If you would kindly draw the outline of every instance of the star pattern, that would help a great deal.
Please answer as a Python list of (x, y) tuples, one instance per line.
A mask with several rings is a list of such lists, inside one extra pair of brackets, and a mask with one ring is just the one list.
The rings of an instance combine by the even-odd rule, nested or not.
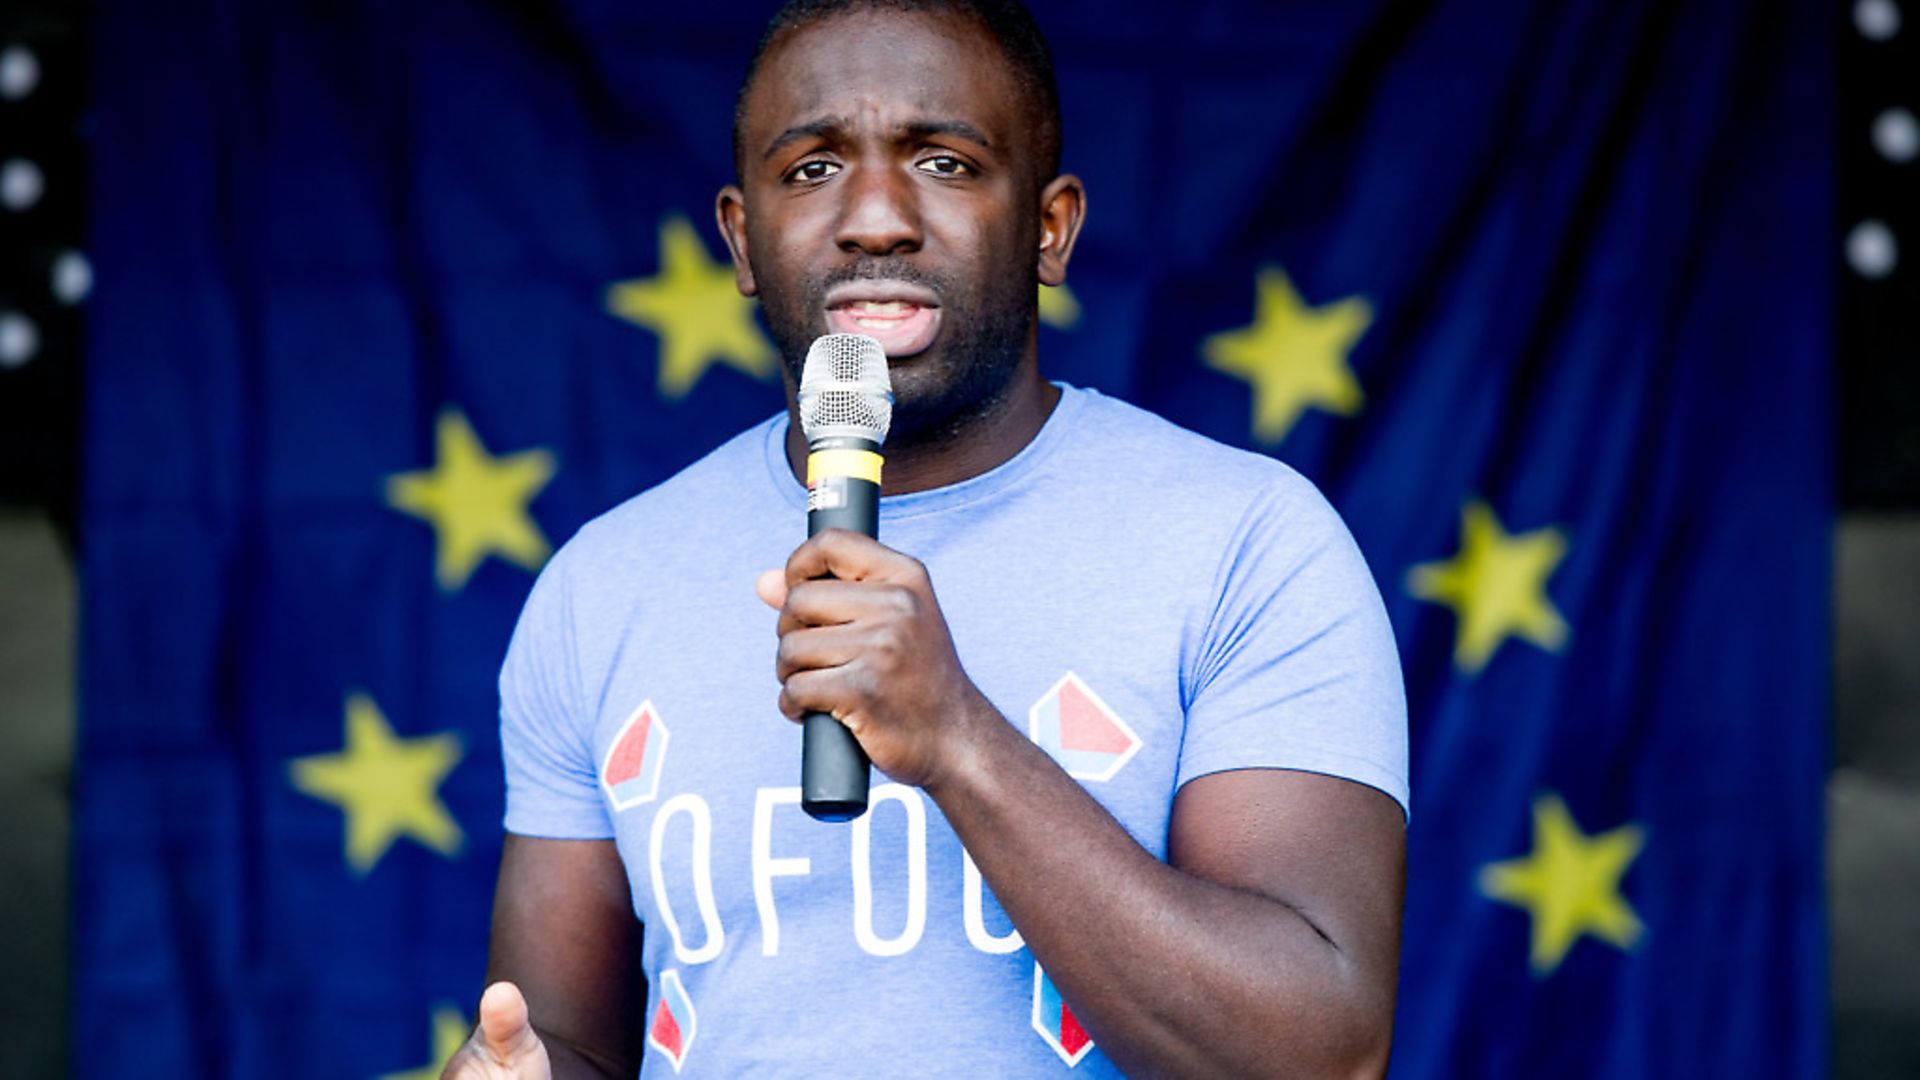
[(618, 282), (609, 288), (606, 301), (610, 313), (655, 332), (659, 339), (658, 393), (671, 401), (685, 397), (714, 363), (721, 363), (758, 379), (774, 379), (778, 373), (776, 352), (754, 319), (754, 302), (739, 293), (731, 265), (713, 261), (688, 219), (677, 215), (665, 219), (660, 226), (659, 272), (652, 277)]
[(431, 1022), (431, 1034), (433, 1049), (433, 1061), (418, 1068), (383, 1074), (378, 1080), (438, 1080), (446, 1063), (467, 1042), (472, 1026), (458, 1009), (448, 1004), (434, 1009)]
[(341, 751), (295, 758), (290, 764), (291, 782), (301, 792), (340, 807), (346, 818), (345, 858), (355, 872), (365, 877), (399, 838), (407, 837), (444, 856), (453, 857), (463, 844), (463, 833), (438, 795), (439, 785), (464, 755), (460, 737), (451, 732), (413, 738), (397, 737), (376, 703), (367, 694), (349, 694), (345, 707), (345, 746)]
[(1271, 447), (1282, 442), (1306, 408), (1316, 408), (1344, 417), (1359, 413), (1365, 397), (1349, 363), (1350, 353), (1373, 319), (1371, 305), (1361, 297), (1350, 297), (1315, 308), (1306, 305), (1283, 270), (1268, 266), (1257, 273), (1255, 320), (1248, 326), (1211, 335), (1201, 344), (1202, 357), (1209, 366), (1247, 381), (1252, 389), (1252, 431), (1256, 440)]
[(1042, 323), (1063, 330), (1071, 329), (1078, 324), (1082, 314), (1081, 306), (1071, 289), (1064, 284), (1057, 286), (1039, 286), (1038, 315)]
[(1481, 672), (1508, 636), (1517, 636), (1553, 653), (1562, 649), (1569, 635), (1567, 625), (1546, 592), (1547, 581), (1566, 554), (1568, 540), (1559, 528), (1546, 527), (1518, 535), (1508, 535), (1486, 503), (1474, 499), (1462, 506), (1460, 551), (1451, 559), (1415, 565), (1407, 574), (1407, 588), (1414, 597), (1450, 607), (1457, 617), (1455, 667), (1472, 675)]
[(1644, 829), (1630, 823), (1591, 837), (1583, 833), (1558, 795), (1547, 793), (1533, 803), (1533, 851), (1527, 856), (1484, 866), (1479, 875), (1479, 889), (1490, 898), (1526, 909), (1531, 917), (1530, 968), (1537, 977), (1553, 973), (1580, 937), (1586, 934), (1626, 951), (1640, 939), (1645, 926), (1620, 891), (1621, 878), (1645, 845)]
[(539, 447), (493, 458), (462, 413), (450, 408), (441, 412), (436, 425), (436, 461), (433, 469), (396, 474), (388, 479), (386, 497), (392, 507), (428, 522), (436, 533), (436, 580), (445, 592), (462, 588), (485, 557), (492, 555), (531, 571), (538, 570), (551, 552), (550, 544), (529, 513), (529, 505), (551, 479), (556, 467), (552, 453)]

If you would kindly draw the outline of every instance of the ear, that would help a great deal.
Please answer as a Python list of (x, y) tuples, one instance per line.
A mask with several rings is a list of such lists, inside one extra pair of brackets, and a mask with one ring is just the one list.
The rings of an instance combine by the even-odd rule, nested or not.
[(1041, 203), (1038, 277), (1041, 284), (1057, 286), (1065, 281), (1068, 262), (1085, 216), (1086, 208), (1086, 195), (1083, 183), (1073, 174), (1062, 174), (1050, 182), (1041, 192)]
[(741, 295), (751, 297), (757, 295), (757, 285), (754, 279), (749, 259), (744, 194), (738, 186), (730, 184), (722, 188), (716, 198), (715, 210), (717, 223), (728, 249), (735, 273), (737, 288)]

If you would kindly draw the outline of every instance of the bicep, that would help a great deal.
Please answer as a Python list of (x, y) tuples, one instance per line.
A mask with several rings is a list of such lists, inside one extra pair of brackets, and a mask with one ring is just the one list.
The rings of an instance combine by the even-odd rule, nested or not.
[(1395, 985), (1405, 874), (1405, 821), (1399, 803), (1371, 786), (1316, 773), (1255, 767), (1207, 774), (1185, 784), (1176, 795), (1169, 832), (1169, 862), (1180, 870), (1218, 884), (1272, 899), (1293, 909), (1340, 952), (1370, 999), (1383, 1000), (1390, 1010)]
[(630, 1075), (642, 1056), (646, 989), (641, 966), (641, 928), (634, 916), (626, 873), (612, 840), (554, 840), (508, 834), (503, 851), (491, 932), (488, 980), (513, 980), (526, 996), (533, 1024), (550, 1043), (557, 1040), (603, 1065), (616, 1065)]

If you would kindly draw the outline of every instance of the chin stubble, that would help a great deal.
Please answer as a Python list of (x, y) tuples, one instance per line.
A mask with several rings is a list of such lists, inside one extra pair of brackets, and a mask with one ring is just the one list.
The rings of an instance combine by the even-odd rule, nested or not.
[(942, 340), (935, 344), (939, 356), (922, 355), (905, 360), (910, 365), (925, 359), (946, 365), (953, 374), (935, 396), (897, 395), (888, 446), (900, 448), (930, 445), (960, 437), (969, 426), (998, 409), (1006, 400), (1036, 316), (1037, 279), (1030, 272), (1025, 283), (1010, 279), (986, 296), (977, 296), (903, 262), (870, 258), (834, 272), (811, 284), (797, 305), (786, 303), (762, 290), (762, 311), (793, 385), (797, 387), (807, 351), (816, 337), (826, 332), (822, 316), (826, 291), (837, 285), (857, 280), (897, 280), (928, 287), (943, 299)]

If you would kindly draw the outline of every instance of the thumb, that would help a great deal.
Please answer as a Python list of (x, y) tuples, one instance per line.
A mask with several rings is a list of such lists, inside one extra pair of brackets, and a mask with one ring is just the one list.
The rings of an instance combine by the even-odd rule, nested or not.
[(502, 1064), (513, 1065), (544, 1049), (530, 1023), (529, 1011), (523, 996), (514, 983), (502, 981), (491, 984), (484, 993), (479, 1006), (479, 1040), (485, 1049)]
[(771, 607), (777, 610), (784, 608), (788, 591), (784, 570), (773, 569), (762, 572), (756, 580), (755, 587), (758, 596)]

